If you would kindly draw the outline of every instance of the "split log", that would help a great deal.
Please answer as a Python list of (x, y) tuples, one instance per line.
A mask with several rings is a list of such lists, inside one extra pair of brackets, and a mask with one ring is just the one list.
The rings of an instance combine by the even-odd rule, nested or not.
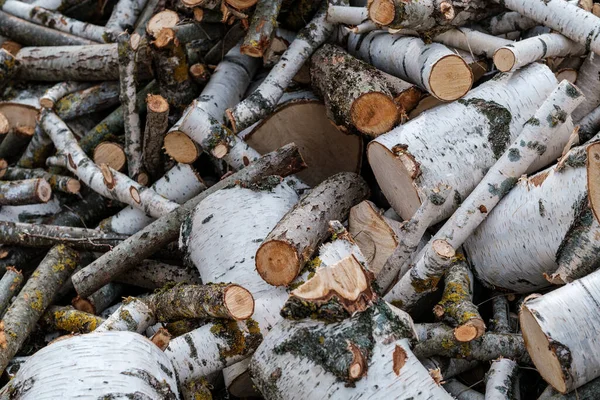
[(586, 101), (584, 102), (573, 112), (572, 116), (574, 122), (578, 122), (597, 107), (600, 106), (600, 95), (597, 93), (600, 88), (600, 84), (597, 77), (600, 76), (600, 56), (592, 52), (585, 58), (585, 60), (578, 70), (578, 72), (576, 83), (586, 98)]
[(0, 158), (7, 160), (12, 163), (28, 145), (32, 138), (35, 132), (34, 126), (15, 126), (5, 136), (0, 145)]
[(40, 122), (46, 133), (50, 136), (58, 150), (68, 157), (68, 169), (75, 174), (91, 188), (104, 196), (118, 200), (140, 209), (152, 216), (159, 217), (177, 208), (178, 204), (167, 200), (151, 189), (143, 187), (126, 176), (105, 166), (101, 167), (96, 166), (85, 154), (79, 146), (75, 138), (64, 122), (48, 109), (44, 109), (41, 114)]
[(240, 49), (241, 53), (254, 57), (262, 57), (266, 48), (269, 47), (273, 33), (277, 25), (277, 20), (283, 0), (259, 0), (252, 16), (248, 30)]
[(166, 131), (168, 126), (169, 104), (161, 95), (149, 95), (146, 97), (147, 111), (146, 122), (143, 137), (143, 156), (142, 154), (143, 165), (153, 181), (162, 175), (163, 167), (162, 147)]
[(544, 380), (561, 393), (567, 393), (598, 377), (600, 372), (597, 348), (599, 346), (596, 333), (600, 331), (597, 320), (598, 284), (600, 273), (596, 272), (556, 290), (525, 302), (520, 311), (519, 318), (528, 351), (537, 369)]
[(141, 300), (129, 297), (123, 300), (122, 304), (100, 325), (96, 328), (95, 332), (124, 331), (136, 332), (142, 334), (149, 327), (155, 323), (156, 319), (151, 309)]
[[(179, 204), (186, 202), (207, 188), (207, 186), (195, 170), (191, 166), (184, 164), (178, 164), (170, 170), (160, 179), (154, 183), (151, 187), (157, 194)], [(155, 220), (139, 209), (129, 206), (116, 214), (108, 218), (100, 223), (99, 228), (122, 234), (134, 234)]]
[(159, 248), (177, 239), (180, 226), (188, 214), (192, 210), (203, 200), (211, 194), (228, 186), (237, 180), (241, 183), (250, 184), (259, 177), (276, 174), (284, 177), (303, 169), (304, 163), (295, 145), (291, 144), (275, 152), (269, 153), (242, 170), (222, 180), (197, 196), (193, 198), (171, 213), (167, 214), (132, 236), (121, 244), (73, 276), (72, 280), (79, 295), (83, 297), (92, 293), (117, 276), (125, 272), (147, 257), (151, 255)]
[(27, 282), (14, 301), (9, 307), (0, 322), (0, 370), (4, 371), (8, 363), (17, 352), (28, 336), (33, 330), (36, 324), (52, 301), (55, 294), (69, 277), (74, 270), (79, 258), (77, 253), (64, 245), (54, 246)]
[(561, 129), (567, 120), (569, 113), (582, 102), (583, 97), (578, 89), (567, 81), (563, 81), (547, 98), (528, 122), (521, 133), (488, 171), (481, 181), (432, 239), (431, 244), (409, 273), (405, 274), (387, 295), (388, 299), (399, 300), (403, 307), (409, 309), (421, 298), (435, 289), (439, 280), (447, 269), (456, 249), (460, 247), (515, 184), (520, 177), (530, 168), (533, 163), (548, 152), (553, 136), (560, 135)]
[(120, 298), (124, 291), (124, 286), (120, 284), (111, 282), (90, 295), (86, 298), (82, 298), (78, 296), (73, 299), (71, 303), (77, 310), (96, 315), (103, 311), (113, 304), (116, 300)]
[(115, 81), (111, 81), (90, 87), (86, 89), (69, 94), (64, 97), (55, 105), (54, 110), (61, 119), (70, 120), (88, 114), (104, 110), (110, 108), (119, 103), (119, 84)]
[[(294, 77), (305, 62), (318, 47), (324, 43), (333, 32), (336, 25), (326, 21), (327, 3), (322, 3), (318, 12), (308, 24), (298, 34), (296, 38), (282, 56), (282, 60), (273, 67), (261, 85), (247, 98), (233, 107), (227, 110), (227, 116), (235, 133), (240, 132), (271, 113), (276, 106)], [(341, 5), (345, 0), (333, 0), (331, 5)]]
[(337, 46), (325, 44), (316, 51), (311, 58), (311, 79), (316, 92), (323, 97), (327, 108), (328, 116), (334, 124), (346, 128), (355, 128), (360, 132), (372, 137), (376, 137), (392, 129), (400, 121), (400, 111), (395, 102), (386, 80), (381, 72), (370, 65), (353, 57)]
[(75, 333), (88, 333), (93, 331), (106, 320), (95, 315), (91, 314), (68, 307), (50, 306), (42, 317), (41, 321), (46, 326), (51, 329)]
[(144, 260), (137, 266), (129, 270), (125, 273), (115, 278), (117, 282), (123, 283), (140, 287), (147, 289), (158, 289), (166, 286), (180, 283), (195, 284), (201, 284), (202, 281), (195, 267), (191, 267), (187, 268), (174, 265), (166, 264), (152, 260)]
[(536, 61), (549, 57), (581, 56), (586, 52), (586, 48), (582, 45), (572, 41), (560, 34), (556, 33), (548, 33), (515, 42), (498, 49), (494, 54), (493, 58), (495, 66), (501, 71), (506, 72), (515, 70)]
[(7, 267), (4, 274), (0, 280), (0, 316), (4, 315), (4, 313), (10, 304), (13, 298), (20, 290), (23, 283), (23, 274), (18, 270), (13, 267)]
[(418, 85), (441, 100), (450, 101), (463, 97), (471, 88), (473, 81), (472, 72), (462, 58), (441, 44), (434, 44), (426, 45), (421, 39), (378, 31), (361, 35), (349, 33), (347, 48), (352, 55), (368, 62), (378, 69), (407, 81)]
[(143, 300), (153, 312), (159, 322), (168, 322), (183, 319), (216, 318), (229, 319), (238, 321), (250, 318), (254, 311), (254, 300), (252, 294), (245, 288), (236, 284), (214, 283), (206, 285), (178, 285), (172, 288), (150, 295)]
[[(344, 220), (351, 207), (364, 199), (369, 192), (365, 182), (358, 175), (351, 173), (339, 173), (328, 179), (315, 188), (292, 209), (277, 225), (265, 239), (256, 253), (256, 267), (258, 272), (265, 281), (275, 286), (288, 285), (295, 279), (309, 258), (324, 239), (327, 232), (326, 221), (335, 220)], [(297, 229), (298, 224), (303, 225), (305, 229)]]
[[(435, 108), (375, 139), (368, 145), (368, 157), (380, 187), (396, 212), (405, 219), (409, 219), (419, 207), (421, 193), (425, 187), (434, 187), (442, 182), (454, 188), (456, 201), (445, 205), (433, 222), (438, 222), (449, 216), (461, 200), (469, 194), (496, 160), (500, 157), (511, 141), (515, 139), (526, 121), (533, 116), (536, 109), (557, 85), (556, 79), (547, 67), (537, 64), (533, 64), (512, 74), (500, 75), (469, 92), (465, 97), (456, 102)], [(535, 162), (530, 170), (536, 170), (549, 163), (561, 154), (572, 130), (572, 124), (567, 121), (562, 132), (555, 134), (543, 157)], [(475, 158), (467, 160), (459, 154), (473, 154)], [(536, 91), (525, 91), (522, 87), (535, 87)], [(443, 129), (439, 127), (438, 121), (444, 121)], [(425, 137), (421, 132), (430, 132)]]
[(81, 90), (87, 89), (91, 84), (84, 82), (66, 81), (57, 84), (48, 89), (40, 99), (39, 102), (42, 107), (47, 108), (53, 108), (56, 103), (61, 99), (67, 95)]
[(500, 48), (512, 45), (513, 41), (488, 34), (464, 27), (450, 30), (438, 35), (433, 38), (433, 41), (440, 43), (453, 48), (458, 48), (476, 55), (484, 55), (488, 58), (492, 58), (495, 52)]
[(30, 396), (41, 398), (48, 396), (55, 398), (82, 397), (105, 398), (120, 398), (135, 397), (171, 400), (179, 398), (176, 375), (167, 355), (143, 336), (128, 332), (109, 332), (95, 333), (76, 335), (55, 342), (37, 352), (22, 365), (17, 375), (11, 382), (8, 390), (17, 397)]
[(148, 0), (118, 0), (115, 5), (109, 18), (106, 23), (106, 27), (117, 32), (132, 31), (140, 14), (143, 10)]
[(57, 175), (49, 173), (42, 169), (28, 169), (16, 167), (7, 167), (2, 178), (9, 180), (16, 180), (40, 178), (43, 179), (49, 183), (52, 190), (57, 190), (65, 193), (78, 194), (81, 186), (78, 180), (67, 176)]
[(492, 362), (490, 370), (487, 373), (485, 378), (486, 382), (486, 399), (495, 400), (513, 399), (517, 400), (520, 399), (519, 382), (519, 375), (518, 366), (516, 362), (506, 358), (501, 358)]
[(11, 15), (3, 11), (0, 11), (0, 35), (5, 35), (21, 45), (28, 46), (68, 46), (89, 45), (98, 44), (96, 42), (63, 32), (36, 24)]
[(36, 179), (31, 179), (12, 181), (0, 181), (0, 205), (4, 206), (9, 205), (21, 205), (45, 203), (52, 197), (52, 189), (49, 183), (43, 179), (35, 178)]
[[(336, 173), (345, 171), (352, 172), (358, 172), (361, 166), (362, 154), (362, 138), (357, 135), (348, 135), (333, 125), (327, 117), (325, 105), (310, 91), (299, 91), (284, 94), (279, 103), (270, 115), (258, 123), (239, 133), (238, 137), (262, 155), (293, 141), (298, 146), (308, 166), (306, 170), (296, 176), (310, 186), (315, 186)], [(416, 98), (420, 94), (412, 92)], [(404, 102), (409, 109), (409, 101)]]

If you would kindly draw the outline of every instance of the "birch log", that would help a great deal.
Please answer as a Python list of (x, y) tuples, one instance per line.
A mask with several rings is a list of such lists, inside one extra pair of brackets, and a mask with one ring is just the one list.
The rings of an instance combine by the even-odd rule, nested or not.
[(121, 276), (116, 277), (116, 281), (130, 285), (141, 287), (147, 289), (158, 289), (166, 286), (180, 283), (195, 284), (201, 284), (202, 281), (195, 267), (183, 267), (167, 264), (152, 260), (145, 260), (141, 263)]
[[(487, 171), (506, 149), (511, 141), (515, 139), (526, 121), (532, 117), (537, 108), (557, 85), (556, 79), (547, 67), (537, 64), (533, 64), (512, 74), (502, 74), (471, 91), (462, 99), (456, 102), (440, 106), (423, 113), (418, 117), (373, 140), (368, 147), (368, 158), (381, 189), (396, 212), (405, 220), (410, 218), (419, 207), (423, 189), (444, 183), (454, 188), (455, 202), (446, 204), (434, 222), (438, 222), (449, 216), (461, 200), (466, 197), (481, 180)], [(550, 163), (560, 155), (572, 129), (572, 125), (568, 119), (562, 131), (554, 135), (545, 152), (530, 169), (536, 170)], [(472, 154), (473, 158), (466, 159), (460, 154)], [(430, 132), (425, 137), (421, 132)], [(528, 87), (536, 90), (523, 90)], [(444, 121), (440, 127), (439, 121)]]
[(28, 169), (16, 167), (7, 167), (3, 178), (7, 180), (32, 179), (37, 178), (41, 178), (48, 182), (53, 190), (57, 190), (65, 193), (78, 194), (81, 186), (79, 180), (67, 176), (57, 175), (49, 173), (42, 169)]
[(259, 0), (252, 16), (248, 30), (240, 49), (241, 53), (254, 57), (262, 57), (265, 50), (270, 44), (274, 31), (277, 26), (277, 20), (283, 0)]
[(50, 185), (46, 180), (39, 178), (34, 178), (32, 179), (9, 181), (0, 181), (0, 205), (5, 206), (16, 205), (14, 206), (23, 205), (45, 203), (52, 197), (52, 189)]
[(485, 396), (468, 386), (462, 383), (456, 379), (446, 380), (443, 384), (444, 389), (458, 400), (484, 400)]
[(4, 315), (4, 313), (10, 304), (13, 298), (20, 290), (23, 283), (23, 274), (18, 270), (13, 267), (7, 267), (5, 272), (0, 281), (0, 316)]
[(96, 328), (95, 332), (124, 331), (136, 332), (141, 334), (156, 321), (155, 315), (145, 302), (135, 298), (126, 298), (118, 308), (100, 325)]
[(10, 53), (4, 49), (0, 49), (0, 89), (4, 87), (17, 72), (18, 70), (18, 65), (16, 60), (14, 56)]
[(464, 27), (450, 30), (438, 35), (433, 38), (433, 41), (443, 44), (452, 48), (457, 48), (471, 53), (475, 55), (484, 55), (488, 58), (492, 58), (495, 52), (500, 48), (511, 45), (513, 41), (488, 34)]
[(486, 399), (495, 400), (513, 399), (518, 400), (520, 399), (519, 383), (519, 375), (518, 366), (515, 361), (505, 358), (501, 358), (493, 361), (490, 369), (486, 375)]
[(499, 35), (516, 31), (524, 31), (533, 28), (539, 24), (535, 21), (526, 17), (517, 12), (511, 11), (507, 11), (478, 22), (487, 32), (488, 32), (492, 35)]
[(75, 36), (64, 32), (38, 25), (20, 18), (11, 15), (3, 11), (0, 11), (0, 35), (4, 35), (8, 37), (22, 45), (31, 46), (63, 46), (86, 45), (91, 45), (96, 44), (96, 42)]
[(597, 321), (600, 273), (596, 272), (547, 294), (525, 302), (521, 309), (519, 318), (527, 348), (538, 371), (546, 381), (561, 393), (567, 393), (594, 379), (600, 375), (600, 361), (597, 350), (600, 345), (598, 338), (600, 327)]
[(490, 212), (539, 157), (545, 155), (553, 137), (559, 134), (570, 113), (584, 99), (580, 91), (567, 81), (563, 81), (547, 98), (528, 122), (521, 133), (495, 164), (491, 167), (482, 180), (432, 239), (431, 244), (408, 274), (404, 275), (387, 296), (388, 299), (399, 300), (400, 304), (408, 309), (419, 299), (436, 288), (438, 281), (449, 266), (450, 258), (454, 256), (454, 250), (463, 244)]
[(400, 34), (389, 34), (378, 30), (361, 35), (349, 33), (347, 47), (351, 54), (371, 64), (378, 69), (407, 81), (418, 85), (439, 99), (447, 101), (455, 100), (465, 95), (471, 88), (473, 81), (473, 76), (471, 70), (462, 58), (441, 44), (433, 44), (427, 45), (419, 38), (404, 36)]
[[(328, 179), (315, 188), (282, 219), (266, 238), (256, 253), (256, 267), (258, 272), (265, 281), (276, 286), (287, 285), (293, 281), (318, 246), (325, 238), (327, 231), (326, 221), (345, 219), (351, 207), (364, 199), (368, 193), (368, 189), (364, 180), (354, 173), (339, 173)], [(297, 229), (299, 225), (303, 225), (304, 229)]]
[[(585, 60), (578, 70), (576, 84), (586, 97), (586, 101), (579, 106), (572, 114), (573, 121), (579, 123), (589, 113), (593, 111), (596, 107), (600, 106), (600, 94), (597, 93), (600, 88), (600, 56), (592, 52), (585, 58)], [(580, 143), (584, 143), (584, 141), (580, 141)]]
[(120, 32), (128, 30), (132, 31), (139, 16), (148, 0), (118, 0), (114, 7), (112, 12), (106, 24), (106, 27), (114, 30)]
[(80, 333), (88, 333), (94, 331), (98, 326), (104, 322), (103, 318), (81, 311), (68, 307), (50, 306), (42, 318), (42, 324), (50, 329), (63, 330), (61, 331)]
[(56, 103), (61, 99), (67, 95), (74, 92), (88, 88), (90, 84), (84, 82), (66, 81), (57, 84), (48, 89), (40, 99), (39, 101), (41, 106), (45, 108), (53, 108)]
[(327, 12), (327, 21), (332, 23), (349, 25), (354, 26), (359, 25), (364, 22), (368, 20), (368, 9), (365, 7), (357, 7), (339, 6), (329, 5)]
[(99, 314), (118, 300), (123, 293), (125, 289), (124, 285), (111, 282), (90, 295), (86, 298), (82, 298), (78, 296), (73, 299), (71, 303), (75, 309), (95, 315)]
[(556, 33), (547, 33), (519, 41), (513, 43), (500, 48), (493, 55), (494, 63), (499, 70), (504, 72), (513, 71), (533, 62), (549, 57), (582, 56), (586, 51), (585, 46), (572, 41), (560, 34)]
[(31, 126), (25, 125), (19, 126), (17, 125), (8, 132), (0, 144), (0, 158), (7, 160), (12, 163), (28, 145), (32, 138), (36, 130)]
[[(119, 103), (119, 86), (117, 82), (113, 81), (108, 81), (67, 95), (58, 102), (53, 110), (64, 120), (71, 120), (81, 116), (110, 108)], [(85, 130), (90, 129), (86, 126)], [(70, 121), (71, 125), (74, 122)]]
[(148, 95), (146, 98), (147, 110), (147, 114), (142, 143), (143, 143), (143, 153), (142, 158), (144, 167), (152, 179), (155, 180), (162, 175), (163, 168), (162, 164), (163, 160), (163, 153), (162, 148), (164, 137), (168, 127), (169, 104), (161, 95)]

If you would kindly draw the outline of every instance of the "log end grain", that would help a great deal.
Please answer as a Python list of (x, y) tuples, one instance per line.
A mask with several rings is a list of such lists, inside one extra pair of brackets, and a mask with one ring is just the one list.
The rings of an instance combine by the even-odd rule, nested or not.
[(67, 181), (66, 186), (66, 191), (69, 193), (75, 194), (79, 193), (81, 188), (81, 184), (79, 180), (72, 178)]
[(362, 95), (353, 102), (350, 113), (353, 125), (361, 132), (374, 137), (378, 136), (392, 129), (399, 119), (399, 110), (397, 105), (391, 97), (385, 94), (376, 92), (370, 92)]
[(175, 32), (170, 28), (162, 28), (157, 34), (155, 39), (152, 43), (155, 47), (159, 49), (167, 47), (168, 45), (174, 41), (175, 37)]
[(163, 28), (171, 28), (175, 26), (179, 21), (179, 17), (177, 13), (171, 10), (164, 10), (156, 14), (151, 17), (146, 26), (146, 32), (151, 36), (155, 38)]
[(36, 184), (35, 191), (38, 198), (41, 202), (45, 203), (51, 199), (52, 193), (51, 185), (45, 180), (43, 179), (38, 179)]
[(429, 84), (432, 94), (444, 101), (453, 101), (458, 99), (465, 95), (471, 88), (474, 80), (472, 70), (464, 60), (459, 55), (449, 55), (440, 59), (432, 68), (429, 80)]
[(179, 131), (172, 131), (167, 134), (164, 139), (164, 148), (166, 153), (172, 158), (178, 162), (186, 164), (192, 163), (199, 157), (200, 153), (198, 147), (192, 139), (184, 133)]
[(251, 293), (246, 289), (238, 285), (231, 285), (226, 288), (223, 301), (233, 319), (238, 320), (245, 320), (251, 317), (254, 311), (254, 299)]
[(469, 342), (478, 338), (482, 336), (485, 332), (485, 324), (483, 320), (479, 318), (475, 318), (455, 328), (454, 333), (456, 340), (460, 342)]
[(113, 169), (117, 171), (121, 171), (124, 169), (126, 162), (126, 156), (123, 147), (119, 144), (112, 142), (102, 142), (94, 149), (93, 158), (94, 162), (98, 165), (105, 164), (109, 166)]
[(395, 3), (391, 0), (373, 0), (368, 7), (369, 18), (375, 23), (380, 25), (385, 26), (393, 22), (396, 12), (395, 7)]
[(169, 331), (165, 328), (160, 327), (158, 330), (150, 339), (155, 345), (163, 351), (165, 351), (169, 344), (172, 337), (172, 336)]
[(2, 113), (0, 113), (0, 135), (4, 135), (8, 133), (10, 129), (10, 122), (9, 122), (7, 117)]
[(566, 80), (574, 84), (576, 81), (578, 76), (578, 72), (576, 69), (570, 68), (563, 68), (556, 72), (555, 75), (557, 79), (558, 82), (563, 82), (561, 81)]
[(512, 50), (508, 48), (500, 48), (495, 52), (493, 57), (493, 61), (495, 65), (499, 70), (503, 72), (507, 72), (512, 70), (516, 62), (516, 58)]
[(160, 95), (148, 94), (146, 100), (148, 111), (156, 113), (164, 113), (169, 111), (169, 105), (166, 99)]
[(556, 349), (543, 331), (532, 312), (524, 305), (521, 310), (519, 318), (525, 344), (528, 352), (533, 362), (543, 379), (558, 391), (562, 393), (567, 393), (567, 386), (565, 376), (559, 359), (555, 351)]
[(290, 284), (297, 276), (301, 267), (298, 255), (293, 245), (281, 240), (271, 240), (262, 244), (257, 251), (256, 256), (256, 268), (261, 277), (268, 283), (275, 286), (284, 286)]

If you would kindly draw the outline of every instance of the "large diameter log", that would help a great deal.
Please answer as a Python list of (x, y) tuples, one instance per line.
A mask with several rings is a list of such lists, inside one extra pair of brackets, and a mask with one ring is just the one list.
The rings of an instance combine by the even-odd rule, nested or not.
[[(487, 171), (517, 137), (526, 121), (533, 115), (537, 108), (556, 86), (556, 78), (548, 68), (539, 64), (533, 64), (512, 74), (500, 75), (468, 93), (464, 98), (452, 103), (434, 108), (422, 114), (417, 118), (373, 140), (368, 147), (368, 157), (380, 187), (396, 212), (405, 220), (410, 218), (419, 207), (424, 188), (444, 183), (454, 188), (456, 201), (445, 205), (434, 222), (440, 221), (449, 216), (461, 200), (471, 192)], [(560, 155), (572, 129), (572, 123), (567, 120), (561, 132), (554, 135), (543, 156), (534, 163), (530, 172), (548, 164)], [(464, 154), (473, 155), (465, 159)], [(426, 136), (421, 132), (429, 132)]]
[(37, 352), (22, 365), (17, 375), (11, 382), (9, 389), (15, 396), (22, 398), (65, 398), (85, 397), (97, 399), (102, 398), (126, 398), (175, 399), (179, 398), (175, 373), (168, 357), (154, 344), (141, 335), (129, 332), (104, 332), (73, 336), (55, 342)]
[(315, 186), (336, 173), (345, 171), (352, 172), (358, 172), (361, 166), (362, 152), (362, 138), (358, 135), (346, 134), (332, 124), (328, 118), (324, 104), (310, 91), (300, 91), (285, 94), (273, 112), (257, 124), (241, 132), (238, 136), (259, 153), (264, 154), (288, 143), (293, 142), (297, 144), (309, 168), (296, 175), (310, 186)]
[(600, 375), (600, 359), (599, 355), (600, 341), (600, 328), (597, 305), (600, 300), (600, 273), (596, 272), (540, 297), (525, 302), (520, 313), (520, 322), (528, 351), (538, 371), (546, 381), (561, 393), (567, 393), (592, 380)]
[(328, 179), (315, 188), (290, 211), (269, 234), (256, 253), (256, 265), (258, 273), (269, 283), (276, 286), (287, 285), (292, 282), (326, 236), (328, 228), (327, 222), (331, 220), (345, 220), (351, 207), (365, 198), (368, 194), (368, 187), (361, 177), (352, 173), (339, 173)]

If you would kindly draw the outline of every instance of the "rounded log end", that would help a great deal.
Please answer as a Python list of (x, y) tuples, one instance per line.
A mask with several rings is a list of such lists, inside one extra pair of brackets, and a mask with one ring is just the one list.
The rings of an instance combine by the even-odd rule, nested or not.
[(0, 135), (4, 135), (8, 133), (10, 129), (10, 122), (9, 122), (7, 117), (2, 113), (0, 113)]
[(93, 154), (93, 158), (94, 162), (98, 165), (103, 164), (107, 165), (117, 171), (122, 171), (125, 166), (126, 162), (126, 156), (122, 146), (116, 143), (110, 142), (102, 142), (95, 147)]
[(395, 3), (391, 0), (374, 0), (368, 5), (368, 10), (369, 18), (375, 23), (380, 25), (385, 26), (389, 24), (394, 21), (395, 15)]
[(52, 99), (46, 98), (41, 98), (39, 101), (40, 104), (42, 108), (46, 108), (51, 109), (54, 107), (54, 102)]
[(76, 194), (80, 192), (81, 187), (81, 183), (76, 179), (72, 178), (68, 180), (66, 185), (66, 189), (68, 193)]
[(432, 245), (432, 249), (435, 253), (441, 257), (447, 259), (452, 259), (455, 255), (455, 250), (446, 240), (438, 239), (433, 241)]
[(452, 54), (441, 58), (432, 68), (429, 80), (430, 89), (432, 94), (442, 100), (447, 101), (453, 101), (458, 99), (465, 95), (471, 88), (474, 80), (472, 70), (460, 56)]
[(94, 305), (88, 300), (79, 296), (73, 298), (71, 302), (72, 306), (78, 310), (84, 312), (94, 315), (96, 314), (96, 310)]
[(2, 178), (5, 174), (8, 166), (8, 162), (5, 160), (4, 159), (0, 159), (0, 178)]
[(500, 71), (505, 72), (511, 71), (516, 63), (516, 59), (514, 53), (508, 48), (501, 48), (495, 51), (493, 58), (493, 61), (495, 65)]
[(374, 137), (378, 136), (392, 129), (399, 119), (399, 110), (397, 105), (391, 97), (385, 94), (377, 92), (371, 92), (362, 95), (353, 102), (350, 113), (353, 125), (361, 132)]
[(232, 284), (226, 288), (224, 295), (224, 303), (233, 319), (238, 320), (245, 320), (251, 317), (254, 311), (254, 299), (251, 293), (246, 289), (238, 285)]
[(47, 181), (43, 179), (39, 179), (36, 185), (35, 191), (38, 198), (41, 202), (45, 203), (50, 200), (50, 199), (52, 195), (52, 190), (51, 186)]
[(225, 0), (226, 3), (240, 11), (249, 8), (253, 6), (257, 3), (258, 0)]
[(482, 336), (485, 332), (485, 324), (483, 320), (479, 318), (475, 318), (466, 322), (466, 323), (455, 328), (454, 335), (457, 341), (462, 342), (469, 342), (478, 338)]
[(202, 6), (205, 2), (205, 0), (182, 0), (181, 3), (187, 7), (193, 8), (192, 7)]
[(153, 94), (148, 94), (146, 100), (148, 111), (156, 113), (164, 113), (169, 112), (169, 105), (167, 101), (161, 95)]
[[(163, 28), (170, 28), (174, 27), (178, 23), (180, 19), (177, 13), (171, 10), (164, 10), (152, 16), (148, 22), (146, 28), (147, 33), (154, 38), (158, 35)], [(186, 4), (185, 0), (181, 2)]]
[(140, 185), (147, 186), (149, 182), (149, 177), (147, 173), (145, 172), (141, 172), (137, 175), (136, 180)]
[(284, 286), (290, 284), (296, 277), (301, 267), (297, 252), (293, 245), (281, 240), (269, 240), (261, 245), (257, 251), (255, 260), (257, 270), (261, 277), (268, 283), (275, 286)]
[(252, 45), (246, 44), (241, 46), (240, 48), (240, 52), (251, 57), (258, 58), (262, 58), (264, 54), (264, 48), (266, 43), (257, 43), (256, 45)]
[(211, 154), (218, 159), (220, 159), (227, 155), (229, 151), (229, 147), (224, 143), (219, 143), (221, 144), (218, 144), (212, 149)]
[(372, 168), (378, 183), (382, 190), (385, 196), (390, 202), (394, 210), (405, 220), (410, 219), (419, 207), (421, 202), (416, 189), (413, 185), (413, 174), (408, 171), (404, 163), (391, 151), (383, 145), (373, 140), (368, 146), (367, 152), (369, 163)]
[(570, 389), (567, 386), (561, 363), (555, 351), (556, 347), (551, 342), (544, 332), (542, 328), (533, 314), (525, 304), (521, 309), (519, 319), (525, 344), (528, 352), (533, 362), (543, 379), (558, 391), (564, 394)]
[(162, 28), (158, 33), (156, 36), (156, 39), (152, 42), (157, 49), (163, 48), (167, 46), (174, 41), (175, 37), (175, 32), (170, 28)]
[(176, 161), (181, 163), (188, 164), (193, 163), (200, 155), (197, 147), (190, 137), (184, 133), (179, 131), (174, 131), (167, 134), (164, 139), (164, 148), (166, 153)]
[(199, 81), (203, 81), (203, 82), (207, 81), (210, 77), (210, 73), (206, 65), (201, 63), (197, 63), (190, 66), (189, 70), (189, 74), (198, 82)]

